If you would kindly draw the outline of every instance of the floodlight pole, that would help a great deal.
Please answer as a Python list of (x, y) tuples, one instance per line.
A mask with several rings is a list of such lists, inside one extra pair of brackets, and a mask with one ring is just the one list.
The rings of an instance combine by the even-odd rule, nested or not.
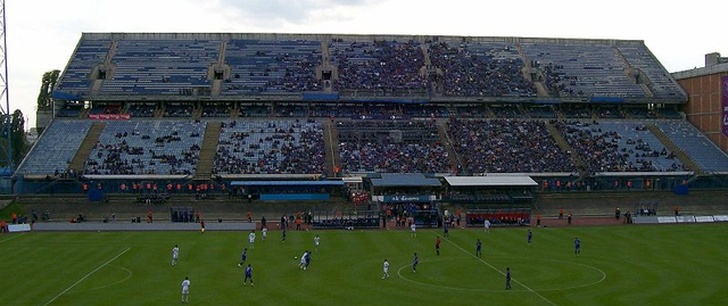
[(14, 164), (12, 156), (11, 125), (12, 114), (10, 108), (8, 77), (7, 53), (6, 17), (5, 0), (0, 0), (0, 13), (2, 16), (0, 27), (0, 34), (2, 37), (2, 45), (0, 48), (0, 100), (4, 98), (5, 102), (4, 108), (1, 101), (0, 103), (0, 117), (1, 115), (5, 126), (5, 143), (1, 145), (6, 159), (4, 162), (9, 169), (14, 170)]

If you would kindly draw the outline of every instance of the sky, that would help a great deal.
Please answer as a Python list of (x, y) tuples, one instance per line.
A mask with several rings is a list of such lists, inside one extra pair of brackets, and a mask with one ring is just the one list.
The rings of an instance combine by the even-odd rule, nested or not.
[[(704, 55), (715, 51), (728, 57), (728, 40), (723, 35), (726, 10), (715, 0), (667, 1), (613, 0), (609, 1), (535, 0), (504, 1), (452, 0), (441, 1), (421, 0), (135, 0), (114, 1), (93, 0), (5, 0), (8, 78), (10, 112), (20, 108), (26, 118), (26, 129), (34, 128), (37, 98), (43, 73), (55, 69), (64, 70), (83, 32), (183, 32), (385, 34), (576, 38), (643, 40), (670, 73), (704, 66)], [(5, 110), (5, 96), (0, 104)]]

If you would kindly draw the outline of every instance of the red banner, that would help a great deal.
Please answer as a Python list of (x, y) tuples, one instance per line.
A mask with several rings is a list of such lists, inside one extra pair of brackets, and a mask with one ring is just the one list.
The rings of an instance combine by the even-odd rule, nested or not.
[(96, 120), (127, 120), (131, 119), (131, 118), (130, 114), (89, 114), (89, 119)]

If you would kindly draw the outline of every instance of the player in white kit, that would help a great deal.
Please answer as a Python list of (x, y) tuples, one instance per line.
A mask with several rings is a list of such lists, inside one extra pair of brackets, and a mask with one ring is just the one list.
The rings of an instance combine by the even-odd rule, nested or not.
[(179, 248), (176, 244), (173, 248), (172, 253), (172, 258), (171, 263), (172, 265), (176, 265), (179, 257)]
[(188, 277), (185, 277), (185, 278), (181, 284), (182, 290), (182, 303), (189, 303), (188, 301), (189, 289), (190, 285), (190, 281)]
[(248, 238), (249, 238), (249, 248), (252, 249), (254, 248), (254, 244), (256, 235), (255, 236), (255, 231), (251, 231)]

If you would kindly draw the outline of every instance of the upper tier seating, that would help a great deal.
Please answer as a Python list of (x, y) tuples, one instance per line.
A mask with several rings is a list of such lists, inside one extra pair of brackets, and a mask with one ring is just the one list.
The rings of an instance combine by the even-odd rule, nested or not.
[(529, 60), (536, 62), (538, 67), (544, 72), (545, 84), (550, 90), (558, 92), (561, 97), (645, 97), (644, 91), (632, 80), (628, 78), (625, 64), (620, 58), (616, 49), (608, 45), (596, 44), (582, 44), (574, 43), (568, 44), (546, 43), (522, 43), (521, 46)]
[(225, 63), (229, 65), (231, 69), (230, 81), (224, 84), (223, 95), (267, 94), (294, 92), (313, 91), (322, 90), (316, 78), (316, 68), (322, 64), (321, 46), (319, 41), (307, 40), (240, 40), (235, 39), (228, 42), (225, 57)]
[(682, 96), (681, 90), (678, 84), (674, 81), (672, 77), (657, 60), (647, 48), (644, 44), (620, 44), (617, 47), (626, 60), (627, 60), (632, 68), (637, 68), (647, 75), (650, 81), (650, 88), (656, 97), (671, 98)]
[[(90, 92), (93, 77), (103, 80), (98, 95), (107, 96), (147, 95), (212, 96), (219, 94), (226, 96), (275, 95), (287, 96), (332, 90), (344, 97), (354, 96), (479, 98), (502, 97), (537, 99), (536, 88), (529, 78), (540, 78), (551, 98), (589, 98), (593, 97), (638, 98), (652, 97), (644, 91), (651, 91), (656, 98), (685, 99), (684, 93), (642, 42), (618, 41), (613, 42), (582, 40), (505, 38), (425, 37), (328, 36), (292, 35), (280, 36), (260, 34), (226, 36), (207, 33), (180, 35), (130, 35), (128, 40), (124, 35), (95, 33), (81, 39), (57, 88), (58, 92), (81, 96)], [(108, 77), (96, 73), (95, 67), (104, 63), (107, 55), (111, 55), (109, 65), (103, 67)], [(219, 92), (214, 79), (222, 82)]]
[(524, 65), (514, 45), (502, 43), (494, 43), (441, 42), (429, 44), (428, 49), (432, 64), (442, 70), (442, 76), (433, 73), (434, 82), (441, 81), (441, 90), (443, 94), (449, 96), (532, 97), (536, 95), (535, 87), (522, 76), (521, 69)]
[(119, 40), (111, 63), (115, 66), (112, 79), (104, 81), (101, 87), (101, 94), (126, 95), (192, 95), (196, 88), (205, 88), (209, 89), (210, 83), (207, 79), (208, 67), (217, 62), (218, 52), (220, 42), (207, 40)]
[(62, 80), (57, 86), (57, 90), (67, 92), (76, 93), (82, 95), (86, 94), (90, 89), (91, 81), (90, 76), (95, 66), (103, 64), (111, 44), (111, 40), (105, 39), (101, 40), (83, 39), (80, 42), (63, 75)]
[(413, 41), (403, 42), (379, 40), (375, 41), (354, 41), (335, 39), (330, 43), (329, 49), (332, 64), (338, 67), (338, 78), (334, 83), (334, 90), (343, 90), (360, 91), (375, 95), (382, 95), (386, 94), (403, 95), (414, 92), (424, 92), (429, 90), (429, 85), (426, 77), (420, 74), (420, 70), (424, 65), (424, 54), (418, 43)]

